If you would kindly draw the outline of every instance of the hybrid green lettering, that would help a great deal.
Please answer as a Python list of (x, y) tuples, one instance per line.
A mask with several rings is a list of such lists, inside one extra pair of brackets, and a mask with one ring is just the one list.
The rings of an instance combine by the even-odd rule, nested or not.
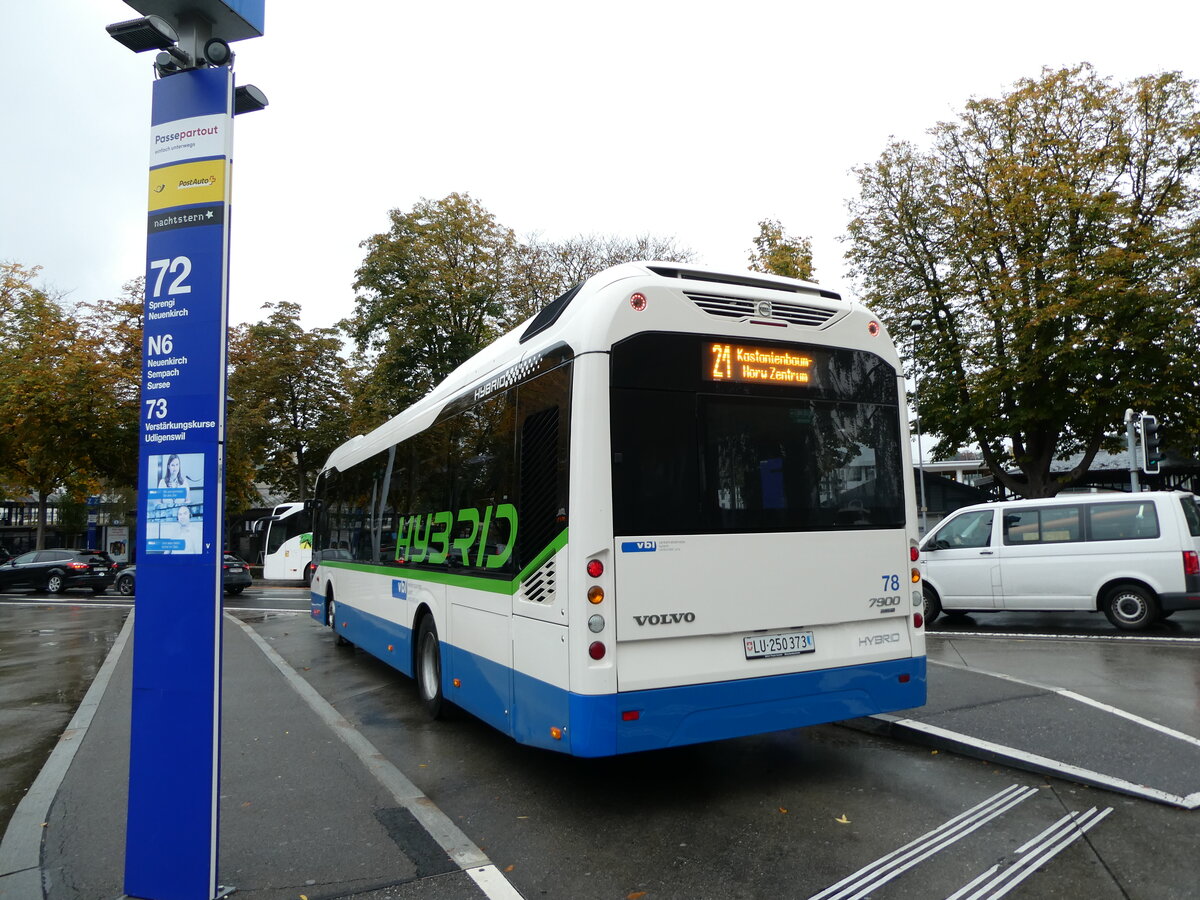
[[(504, 503), (482, 509), (471, 508), (410, 516), (400, 521), (397, 535), (396, 560), (439, 565), (449, 562), (467, 567), (493, 569), (502, 567), (511, 557), (517, 536), (518, 524), (517, 511), (512, 504)], [(502, 546), (488, 545), (489, 534), (495, 531), (501, 519), (508, 523), (507, 539)]]

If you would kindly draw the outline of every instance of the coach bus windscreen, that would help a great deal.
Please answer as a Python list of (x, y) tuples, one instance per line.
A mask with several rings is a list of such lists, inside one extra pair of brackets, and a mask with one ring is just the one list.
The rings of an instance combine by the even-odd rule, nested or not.
[(904, 526), (904, 497), (896, 371), (877, 355), (855, 350), (770, 342), (752, 343), (674, 334), (643, 334), (619, 343), (612, 352), (611, 432), (615, 530), (622, 535), (727, 533), (896, 528)]

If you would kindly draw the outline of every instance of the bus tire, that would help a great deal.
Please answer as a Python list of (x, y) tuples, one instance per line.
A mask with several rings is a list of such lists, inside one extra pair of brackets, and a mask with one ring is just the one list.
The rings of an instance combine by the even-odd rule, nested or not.
[(325, 609), (325, 617), (326, 625), (334, 631), (335, 639), (336, 646), (348, 646), (352, 645), (350, 641), (336, 631), (336, 603), (331, 593), (327, 598)]
[(932, 623), (938, 618), (942, 611), (940, 601), (935, 592), (928, 584), (922, 584), (923, 600), (923, 612), (924, 622), (926, 626)]
[(418, 632), (416, 652), (416, 679), (420, 701), (428, 716), (435, 720), (441, 717), (444, 706), (444, 699), (441, 680), (441, 665), (440, 644), (435, 623), (431, 615), (427, 615), (422, 619)]
[(1147, 629), (1160, 618), (1159, 604), (1153, 593), (1139, 585), (1127, 583), (1114, 586), (1105, 594), (1101, 605), (1106, 616), (1115, 627), (1124, 631), (1139, 631)]

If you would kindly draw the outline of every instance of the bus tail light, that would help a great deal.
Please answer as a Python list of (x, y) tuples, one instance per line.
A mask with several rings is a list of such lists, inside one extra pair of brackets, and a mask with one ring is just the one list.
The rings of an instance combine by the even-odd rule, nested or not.
[(1195, 551), (1184, 551), (1183, 555), (1184, 571), (1185, 575), (1200, 575), (1200, 555)]
[(605, 593), (602, 587), (595, 585), (589, 588), (587, 596), (590, 603), (595, 604), (601, 603), (605, 597)]
[(919, 629), (923, 627), (923, 615), (919, 612), (913, 614), (913, 622), (914, 628)]
[(910, 561), (914, 562), (918, 561), (919, 557), (919, 549), (915, 544), (910, 547)]
[(594, 578), (600, 577), (604, 571), (604, 566), (601, 560), (597, 559), (588, 560), (586, 567), (587, 574)]
[(638, 292), (631, 295), (629, 299), (630, 304), (633, 310), (640, 312), (645, 310), (647, 306), (647, 299), (645, 295), (639, 292)]
[(920, 582), (921, 578), (920, 572), (918, 568), (915, 567), (911, 569), (911, 581), (915, 584)]
[(589, 647), (589, 656), (594, 660), (602, 660), (606, 654), (606, 647), (601, 641), (595, 641)]
[(640, 710), (624, 710), (621, 715), (622, 721), (630, 722), (631, 721), (638, 721), (640, 718)]

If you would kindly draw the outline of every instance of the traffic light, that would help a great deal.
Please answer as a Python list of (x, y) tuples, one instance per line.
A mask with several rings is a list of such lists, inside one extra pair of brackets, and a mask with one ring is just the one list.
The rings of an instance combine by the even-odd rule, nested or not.
[(1140, 418), (1141, 442), (1141, 470), (1147, 474), (1159, 474), (1162, 455), (1160, 447), (1161, 442), (1158, 423), (1155, 416), (1143, 414)]

